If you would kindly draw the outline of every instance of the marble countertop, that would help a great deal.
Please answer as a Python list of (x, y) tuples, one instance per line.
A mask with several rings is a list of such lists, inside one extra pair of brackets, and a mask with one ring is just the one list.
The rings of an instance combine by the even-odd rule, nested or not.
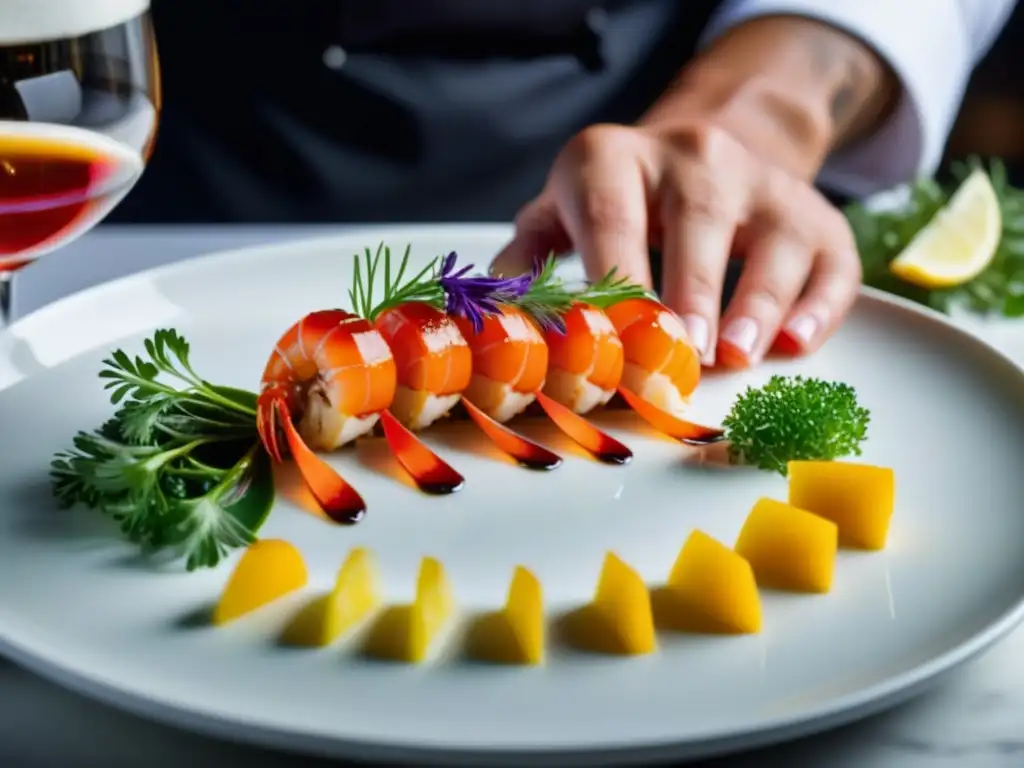
[[(901, 707), (852, 726), (774, 748), (706, 763), (711, 767), (754, 768), (770, 758), (805, 768), (953, 768), (967, 763), (973, 768), (1007, 768), (1024, 766), (1024, 626), (985, 655), (944, 680), (939, 686)], [(296, 764), (294, 757), (203, 738), (141, 720), (65, 691), (0, 660), (0, 765), (21, 768), (130, 768), (144, 764), (154, 768), (186, 765), (257, 768), (289, 768)], [(250, 228), (102, 228), (61, 252), (40, 261), (19, 275), (13, 308), (21, 315), (70, 293), (114, 277), (205, 252), (340, 232), (343, 228), (307, 228), (256, 227)], [(1024, 323), (982, 323), (964, 320), (974, 331), (1018, 361), (1024, 362)], [(301, 763), (316, 768), (327, 768), (335, 763), (312, 761)]]

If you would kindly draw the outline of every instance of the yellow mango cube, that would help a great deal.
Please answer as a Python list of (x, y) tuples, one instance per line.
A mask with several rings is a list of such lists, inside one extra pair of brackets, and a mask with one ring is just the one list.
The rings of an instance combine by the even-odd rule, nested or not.
[(285, 631), (283, 640), (290, 645), (320, 647), (329, 645), (362, 620), (380, 604), (379, 579), (375, 561), (371, 552), (364, 548), (355, 548), (349, 554), (339, 570), (334, 587), (330, 592), (315, 599), (296, 615)]
[(659, 609), (658, 618), (670, 628), (686, 631), (710, 633), (758, 633), (762, 626), (761, 602), (752, 566), (742, 556), (702, 531), (694, 530), (681, 549), (672, 569), (665, 589), (660, 592), (659, 602), (665, 606)]
[(630, 566), (610, 551), (605, 558), (593, 601), (587, 608), (585, 624), (586, 644), (597, 652), (629, 655), (646, 654), (655, 650), (656, 642), (650, 594), (640, 575)]
[(870, 550), (881, 550), (886, 545), (895, 503), (895, 476), (891, 468), (848, 462), (820, 461), (791, 461), (788, 465), (789, 489), (789, 503), (833, 522), (838, 526), (840, 544)]
[(455, 611), (455, 604), (452, 590), (443, 566), (439, 561), (431, 557), (423, 557), (419, 572), (415, 599), (412, 605), (391, 607), (383, 614), (370, 633), (365, 649), (367, 654), (376, 657), (411, 663), (419, 663), (424, 661), (436, 636)]
[(482, 660), (505, 664), (536, 665), (543, 662), (545, 645), (545, 623), (542, 588), (536, 576), (524, 567), (520, 566), (515, 569), (504, 608), (500, 611), (485, 615), (478, 621), (471, 632), (470, 649), (471, 655)]
[(767, 498), (763, 498), (756, 502), (743, 525), (734, 548), (735, 552), (749, 562), (759, 585), (793, 591), (827, 593), (831, 590), (838, 546), (838, 530), (835, 523), (783, 502)]
[(215, 625), (223, 625), (232, 621), (305, 586), (308, 580), (308, 570), (301, 554), (291, 543), (276, 539), (266, 539), (255, 542), (245, 550), (231, 575), (213, 612), (212, 620)]

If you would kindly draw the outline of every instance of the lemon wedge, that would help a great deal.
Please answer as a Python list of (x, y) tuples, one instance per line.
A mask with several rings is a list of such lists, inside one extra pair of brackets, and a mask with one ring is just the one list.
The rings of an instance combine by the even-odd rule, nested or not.
[(1002, 235), (1002, 220), (999, 202), (988, 176), (983, 170), (977, 169), (967, 177), (947, 203), (890, 264), (891, 273), (902, 280), (929, 289), (953, 287), (965, 283), (980, 274), (993, 260)]

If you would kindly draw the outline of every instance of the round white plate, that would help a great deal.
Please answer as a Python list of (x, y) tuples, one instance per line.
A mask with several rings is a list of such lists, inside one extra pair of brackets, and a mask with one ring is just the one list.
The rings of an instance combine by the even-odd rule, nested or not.
[(417, 763), (467, 760), (623, 762), (656, 757), (691, 757), (752, 746), (835, 725), (897, 702), (998, 639), (1022, 618), (1024, 563), (1024, 378), (1015, 366), (985, 345), (937, 318), (873, 293), (863, 297), (840, 333), (813, 358), (798, 362), (771, 361), (749, 374), (707, 378), (696, 395), (694, 417), (714, 423), (741, 389), (779, 372), (822, 376), (852, 383), (873, 415), (864, 460), (896, 468), (899, 498), (888, 549), (882, 553), (840, 553), (833, 593), (819, 597), (764, 593), (765, 629), (760, 636), (724, 638), (661, 634), (659, 652), (641, 658), (594, 657), (554, 644), (542, 669), (495, 668), (453, 659), (420, 668), (371, 662), (347, 645), (316, 652), (286, 651), (275, 637), (296, 607), (329, 584), (350, 546), (367, 545), (377, 553), (390, 600), (409, 600), (421, 555), (437, 556), (447, 565), (460, 605), (468, 612), (499, 607), (516, 563), (533, 568), (544, 584), (551, 617), (590, 599), (605, 551), (614, 550), (652, 582), (663, 581), (683, 541), (697, 527), (731, 544), (750, 506), (761, 496), (786, 497), (783, 479), (760, 471), (699, 467), (688, 450), (653, 436), (627, 414), (601, 421), (636, 451), (629, 467), (598, 465), (556, 440), (568, 460), (557, 472), (536, 474), (497, 460), (467, 428), (427, 437), (467, 478), (467, 488), (450, 498), (425, 497), (370, 465), (388, 466), (382, 444), (331, 458), (358, 487), (371, 507), (366, 521), (352, 528), (331, 527), (282, 498), (261, 534), (288, 539), (301, 549), (311, 569), (310, 589), (227, 629), (212, 629), (195, 620), (218, 596), (235, 558), (210, 573), (153, 568), (114, 538), (110, 525), (86, 509), (57, 512), (49, 496), (48, 461), (78, 429), (98, 426), (111, 411), (96, 375), (102, 357), (117, 346), (133, 351), (154, 327), (176, 327), (192, 342), (194, 367), (211, 381), (254, 389), (271, 348), (284, 329), (309, 310), (345, 304), (352, 253), (384, 239), (424, 257), (452, 250), (484, 264), (508, 235), (504, 227), (392, 229), (209, 257), (108, 284), (54, 304), (10, 329), (0, 360), (0, 416), (6, 448), (0, 466), (0, 646), (12, 658), (68, 686), (139, 713), (222, 736), (335, 755), (410, 758)]

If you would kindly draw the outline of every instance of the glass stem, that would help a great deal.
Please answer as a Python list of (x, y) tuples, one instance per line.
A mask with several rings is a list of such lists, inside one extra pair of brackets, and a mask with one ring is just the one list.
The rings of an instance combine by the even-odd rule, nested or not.
[(14, 272), (10, 271), (0, 271), (0, 331), (8, 327), (11, 321), (11, 314), (13, 306), (13, 296)]

